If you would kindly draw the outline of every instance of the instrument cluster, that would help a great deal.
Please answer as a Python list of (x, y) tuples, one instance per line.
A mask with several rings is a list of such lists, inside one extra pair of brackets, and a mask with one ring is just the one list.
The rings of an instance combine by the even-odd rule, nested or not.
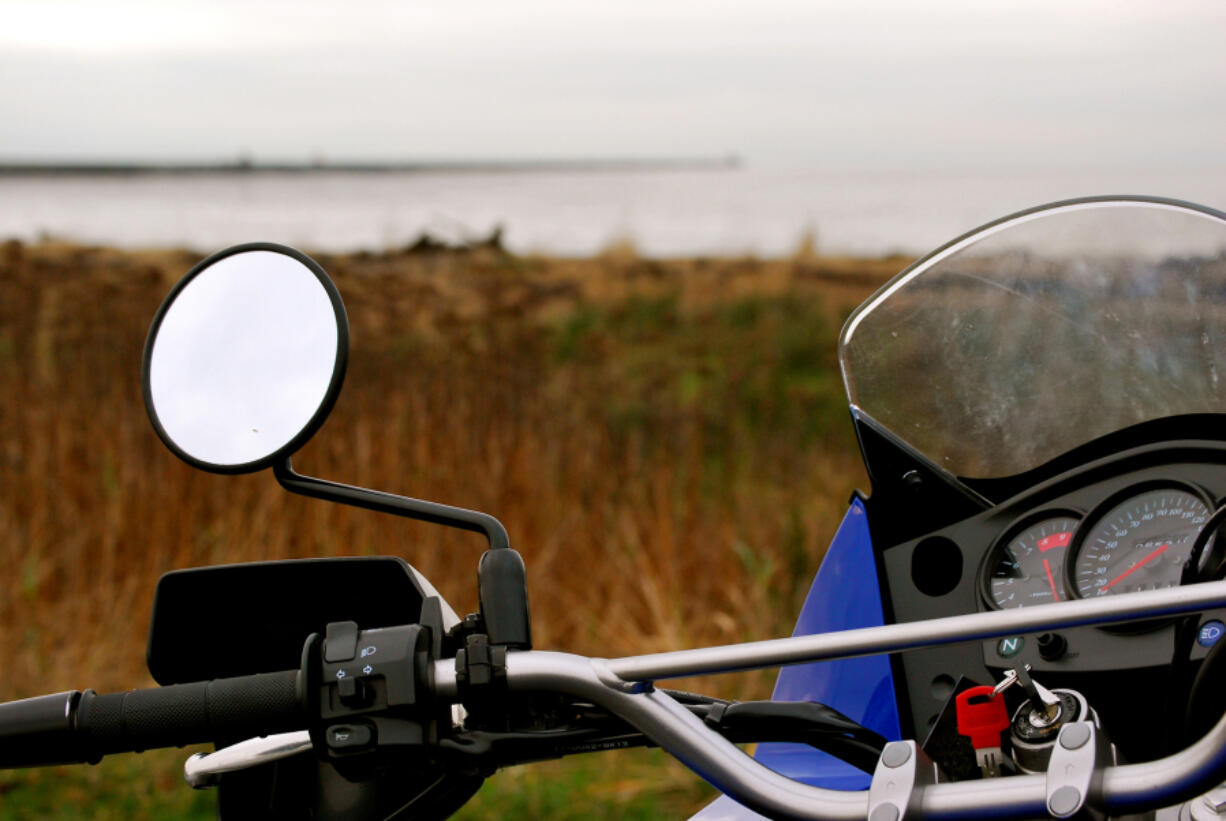
[[(887, 620), (898, 623), (1178, 586), (1226, 576), (1226, 443), (1186, 439), (1181, 443), (1145, 445), (1069, 465), (1063, 472), (1036, 475), (1033, 484), (958, 521), (884, 547), (879, 552)], [(899, 699), (906, 704), (913, 731), (922, 737), (942, 707), (950, 685), (964, 677), (978, 684), (998, 680), (1003, 670), (1029, 664), (1045, 686), (1067, 686), (1092, 696), (1096, 709), (1116, 724), (1127, 721), (1130, 688), (1119, 688), (1120, 676), (1127, 673), (1131, 688), (1146, 687), (1186, 695), (1187, 682), (1177, 683), (1172, 678), (1191, 674), (1226, 632), (1226, 608), (1185, 619), (1151, 619), (1111, 625), (1074, 627), (963, 644), (931, 647), (893, 657)], [(1152, 738), (1137, 736), (1130, 754), (1140, 760)]]
[(1157, 480), (1133, 486), (1108, 496), (1088, 511), (1058, 507), (1028, 513), (1004, 532), (989, 551), (981, 576), (981, 593), (986, 606), (1001, 609), (1139, 591), (1175, 587), (1204, 569), (1215, 556), (1214, 530), (1205, 528), (1212, 515), (1213, 501), (1205, 490), (1191, 483)]

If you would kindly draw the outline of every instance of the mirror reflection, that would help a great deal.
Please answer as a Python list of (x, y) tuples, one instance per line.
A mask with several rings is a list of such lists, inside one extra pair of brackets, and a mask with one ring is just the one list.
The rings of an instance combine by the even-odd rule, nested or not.
[(329, 397), (341, 342), (341, 318), (319, 276), (303, 262), (287, 254), (268, 250), (247, 250), (224, 257), (198, 272), (166, 306), (153, 338), (147, 373), (147, 391), (152, 413), (167, 439), (193, 460), (222, 469), (237, 468), (275, 456), (313, 423)]

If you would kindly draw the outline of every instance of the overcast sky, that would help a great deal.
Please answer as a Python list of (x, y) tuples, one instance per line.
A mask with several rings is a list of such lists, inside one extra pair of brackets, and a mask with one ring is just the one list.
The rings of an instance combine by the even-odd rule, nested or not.
[(244, 152), (258, 160), (343, 159), (501, 159), (741, 155), (750, 165), (864, 169), (1102, 166), (1221, 166), (1226, 159), (1226, 2), (988, 2), (984, 0), (839, 4), (777, 0), (730, 5), (710, 2), (574, 2), (483, 0), (420, 2), (85, 2), (0, 0), (0, 159), (229, 160)]

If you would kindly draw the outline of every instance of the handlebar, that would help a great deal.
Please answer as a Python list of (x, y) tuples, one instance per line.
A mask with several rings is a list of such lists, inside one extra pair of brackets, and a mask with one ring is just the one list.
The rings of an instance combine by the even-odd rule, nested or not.
[[(844, 792), (805, 785), (785, 777), (752, 759), (666, 692), (654, 688), (653, 679), (872, 654), (996, 636), (1185, 613), (1226, 605), (1226, 582), (1207, 582), (1179, 588), (845, 631), (837, 633), (624, 659), (594, 659), (563, 653), (527, 650), (473, 655), (467, 668), (456, 658), (431, 657), (420, 625), (363, 632), (379, 642), (384, 676), (400, 662), (402, 679), (380, 685), (406, 703), (428, 711), (469, 701), (481, 657), (487, 667), (499, 656), (502, 686), (513, 693), (564, 695), (594, 704), (621, 719), (743, 805), (774, 818), (866, 819), (887, 802), (892, 810), (930, 819), (1068, 817), (1086, 804), (1115, 815), (1169, 806), (1204, 792), (1226, 778), (1226, 716), (1193, 746), (1163, 759), (1113, 767), (1100, 732), (1092, 723), (1065, 724), (1046, 774), (936, 784), (936, 772), (913, 741), (887, 744), (868, 791)], [(306, 713), (309, 659), (336, 674), (328, 687), (338, 690), (346, 662), (325, 662), (315, 635), (304, 655), (304, 671), (285, 671), (106, 695), (75, 691), (0, 705), (0, 768), (97, 761), (104, 754), (207, 741), (228, 741), (304, 728), (312, 721)], [(201, 774), (219, 773), (306, 749), (299, 735), (239, 747), (214, 760), (195, 762)], [(404, 652), (391, 654), (394, 635)], [(379, 717), (370, 716), (378, 738)]]
[(96, 763), (103, 755), (204, 742), (231, 740), (301, 728), (306, 724), (297, 687), (298, 671), (292, 670), (100, 695), (92, 690), (64, 692), (0, 704), (0, 769), (78, 763)]
[[(1053, 755), (1059, 771), (1049, 770), (1048, 775), (1025, 775), (950, 783), (935, 783), (935, 773), (914, 742), (893, 742), (884, 750), (872, 787), (865, 791), (842, 791), (810, 786), (790, 779), (762, 765), (706, 725), (675, 699), (647, 684), (624, 681), (614, 674), (607, 660), (543, 651), (507, 653), (506, 678), (511, 691), (564, 693), (593, 702), (619, 716), (716, 787), (750, 809), (772, 818), (856, 821), (877, 817), (871, 810), (890, 797), (882, 785), (905, 781), (891, 765), (884, 778), (882, 768), (894, 748), (907, 747), (913, 781), (898, 812), (907, 811), (926, 819), (1010, 818), (1065, 817), (1051, 800), (1064, 781), (1085, 777), (1080, 800), (1115, 815), (1169, 806), (1202, 793), (1226, 778), (1226, 716), (1201, 740), (1181, 752), (1156, 761), (1111, 767), (1105, 755), (1094, 756), (1093, 744), (1085, 745), (1074, 760)], [(433, 670), (438, 695), (456, 694), (454, 670), (448, 661), (438, 661)], [(1090, 739), (1098, 737), (1094, 726), (1079, 724)]]
[[(652, 680), (908, 650), (926, 646), (1088, 625), (1184, 614), (1226, 605), (1226, 580), (1152, 591), (961, 616), (722, 647), (609, 660), (538, 651), (506, 653), (506, 679), (510, 691), (563, 693), (588, 700), (619, 716), (723, 792), (749, 808), (771, 817), (807, 819), (865, 819), (886, 799), (875, 776), (869, 791), (847, 792), (809, 786), (786, 778), (755, 761), (653, 685)], [(1080, 800), (1115, 815), (1173, 805), (1206, 791), (1226, 778), (1226, 715), (1202, 739), (1176, 755), (1140, 764), (1109, 766), (1105, 756), (1091, 756), (1093, 745), (1077, 748), (1077, 760), (1062, 763), (1059, 772), (937, 784), (929, 771), (926, 781), (915, 742), (893, 742), (882, 757), (898, 744), (909, 745), (914, 781), (899, 812), (929, 819), (1006, 818), (1065, 817), (1051, 801), (1066, 775), (1087, 775), (1079, 791)], [(435, 661), (431, 678), (436, 698), (456, 700), (460, 693), (452, 660)], [(880, 780), (887, 785), (902, 781), (896, 770)]]

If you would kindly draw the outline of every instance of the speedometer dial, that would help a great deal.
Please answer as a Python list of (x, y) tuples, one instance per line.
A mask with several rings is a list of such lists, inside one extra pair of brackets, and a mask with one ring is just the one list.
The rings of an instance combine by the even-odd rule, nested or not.
[(1070, 562), (1070, 578), (1075, 594), (1083, 598), (1144, 590), (1174, 587), (1180, 583), (1183, 566), (1189, 557), (1197, 536), (1210, 515), (1209, 507), (1200, 495), (1182, 487), (1159, 487), (1129, 497), (1109, 507), (1103, 514), (1087, 524), (1089, 528), (1079, 540)]
[(1038, 520), (1014, 530), (991, 554), (988, 574), (984, 580), (984, 593), (988, 603), (997, 608), (1013, 608), (1064, 600), (1068, 598), (1064, 585), (1065, 548), (1069, 545), (1079, 517), (1071, 514), (1049, 513)]

